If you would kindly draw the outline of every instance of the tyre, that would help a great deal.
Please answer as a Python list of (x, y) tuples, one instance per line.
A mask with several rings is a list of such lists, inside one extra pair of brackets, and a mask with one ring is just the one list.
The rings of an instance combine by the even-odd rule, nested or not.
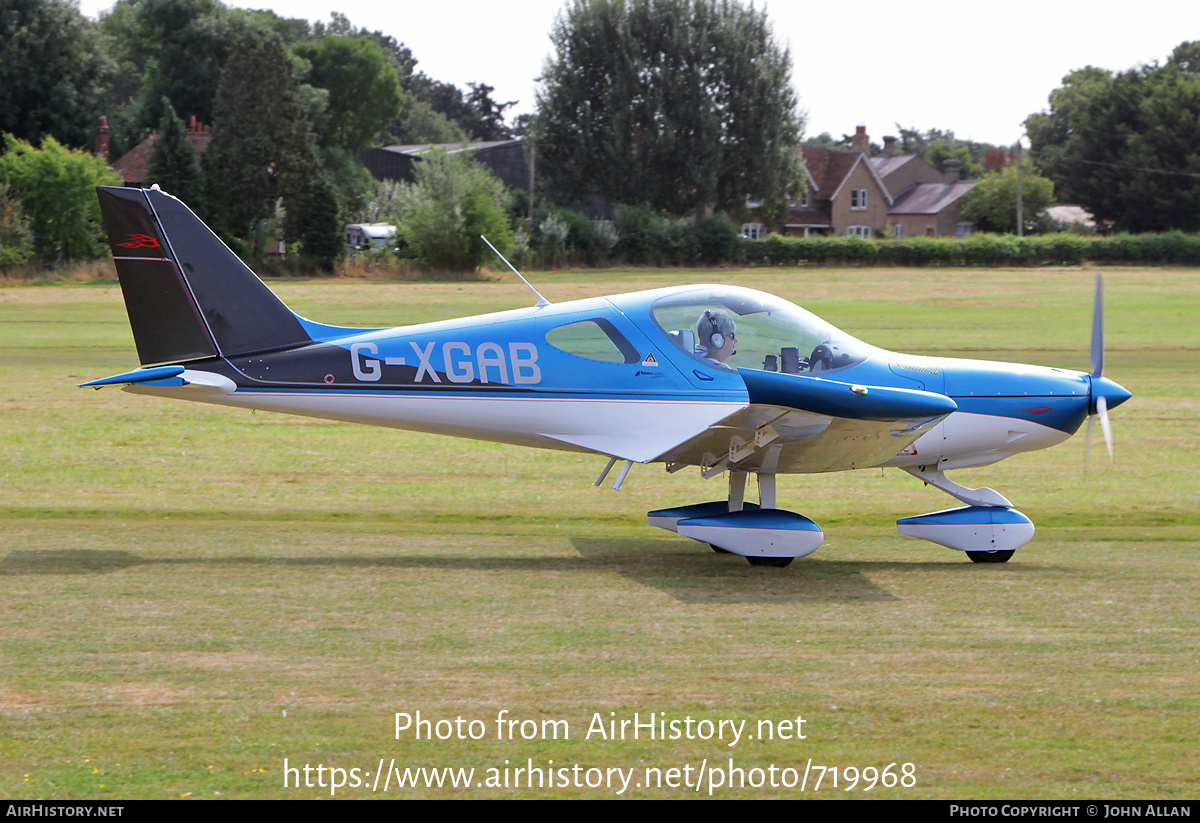
[(967, 551), (966, 553), (971, 560), (976, 563), (1006, 563), (1013, 555), (1015, 550), (1005, 550), (1001, 551)]
[(796, 558), (790, 557), (760, 557), (762, 556), (752, 557), (749, 556), (745, 558), (752, 565), (782, 568), (787, 566)]

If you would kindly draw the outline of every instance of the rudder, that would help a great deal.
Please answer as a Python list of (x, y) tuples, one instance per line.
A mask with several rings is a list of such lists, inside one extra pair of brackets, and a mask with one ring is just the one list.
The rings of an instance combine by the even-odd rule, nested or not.
[(157, 189), (98, 187), (98, 197), (141, 363), (148, 365), (281, 349), (311, 341), (294, 314), (266, 286), (214, 233), (179, 200)]

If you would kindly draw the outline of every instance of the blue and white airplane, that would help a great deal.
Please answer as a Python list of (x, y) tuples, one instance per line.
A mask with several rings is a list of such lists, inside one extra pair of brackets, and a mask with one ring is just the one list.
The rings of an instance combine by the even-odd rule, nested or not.
[[(745, 557), (754, 565), (783, 566), (816, 550), (824, 535), (811, 519), (776, 507), (776, 475), (896, 466), (966, 505), (897, 521), (900, 532), (965, 552), (974, 562), (1005, 562), (1033, 537), (1033, 523), (993, 489), (965, 487), (945, 477), (948, 470), (980, 466), (1063, 442), (1088, 418), (1099, 419), (1112, 455), (1108, 411), (1132, 395), (1103, 374), (1101, 299), (1098, 282), (1092, 343), (1092, 374), (1037, 366), (900, 354), (866, 345), (786, 300), (745, 288), (715, 285), (686, 286), (551, 304), (539, 295), (535, 307), (387, 329), (343, 328), (313, 322), (292, 312), (182, 202), (160, 190), (104, 187), (97, 190), (142, 368), (82, 385), (120, 385), (136, 393), (608, 456), (598, 486), (618, 461), (624, 461), (616, 489), (633, 463), (665, 463), (668, 473), (695, 466), (705, 479), (727, 474), (729, 491), (721, 500), (651, 511), (649, 523)], [(748, 475), (757, 475), (758, 504), (745, 500)]]

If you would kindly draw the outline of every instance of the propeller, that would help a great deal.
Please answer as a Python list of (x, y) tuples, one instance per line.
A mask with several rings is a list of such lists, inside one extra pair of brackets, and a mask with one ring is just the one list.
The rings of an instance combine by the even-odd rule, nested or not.
[(1099, 420), (1111, 464), (1114, 462), (1113, 438), (1108, 412), (1110, 404), (1113, 408), (1131, 397), (1131, 393), (1116, 383), (1103, 376), (1105, 362), (1103, 318), (1103, 285), (1102, 276), (1099, 272), (1096, 279), (1091, 346), (1090, 406), (1085, 445), (1085, 465), (1088, 461), (1095, 422)]

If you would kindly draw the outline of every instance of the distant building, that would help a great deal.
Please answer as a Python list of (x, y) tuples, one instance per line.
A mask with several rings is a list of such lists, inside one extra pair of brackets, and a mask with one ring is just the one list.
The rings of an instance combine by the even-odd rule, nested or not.
[[(962, 199), (978, 182), (960, 180), (961, 163), (955, 160), (946, 161), (946, 168), (939, 172), (917, 155), (895, 155), (895, 137), (884, 137), (884, 155), (871, 158), (869, 140), (865, 126), (858, 126), (849, 150), (837, 150), (824, 146), (801, 147), (809, 191), (791, 204), (783, 227), (783, 234), (797, 236), (826, 235), (852, 235), (871, 237), (889, 226), (895, 237), (930, 236), (961, 236), (974, 232), (974, 225), (961, 220)], [(742, 235), (751, 237), (765, 228), (760, 224), (745, 224)]]
[[(126, 187), (145, 188), (155, 181), (147, 181), (146, 170), (157, 134), (153, 133), (136, 147), (112, 163), (112, 168), (120, 174)], [(193, 115), (188, 122), (187, 141), (198, 156), (208, 148), (211, 135), (207, 126), (197, 121)], [(106, 159), (109, 148), (109, 133), (106, 117), (102, 117), (96, 132), (96, 153)]]
[(451, 154), (466, 154), (485, 167), (508, 187), (528, 192), (530, 187), (530, 171), (525, 152), (524, 139), (469, 143), (400, 145), (368, 149), (360, 153), (360, 158), (376, 179), (412, 182), (414, 166), (430, 151), (439, 149)]
[(979, 181), (961, 179), (961, 160), (946, 159), (940, 171), (916, 155), (898, 155), (894, 153), (895, 137), (884, 137), (884, 155), (870, 159), (893, 195), (893, 201), (888, 213), (888, 222), (892, 225), (894, 237), (963, 237), (974, 233), (974, 224), (961, 219), (962, 199)]

